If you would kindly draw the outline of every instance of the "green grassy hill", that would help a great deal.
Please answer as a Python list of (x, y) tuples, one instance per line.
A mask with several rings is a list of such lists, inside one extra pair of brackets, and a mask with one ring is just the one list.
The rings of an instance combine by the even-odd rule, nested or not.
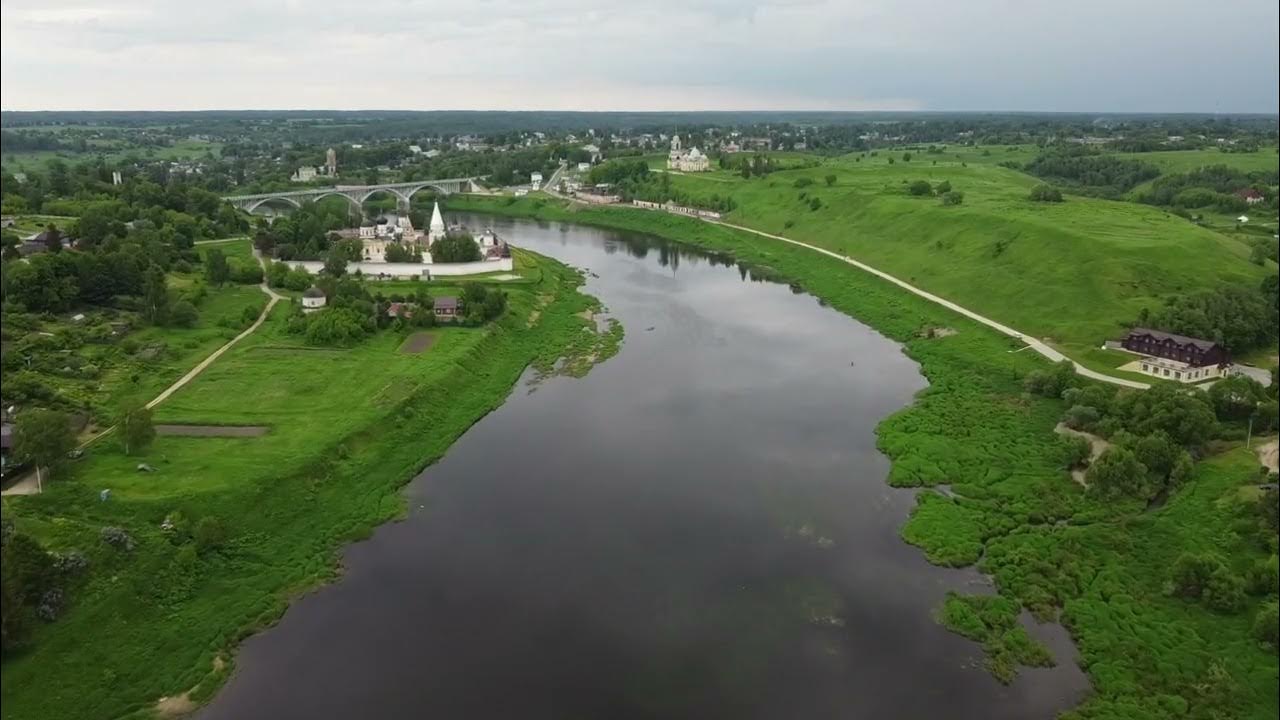
[[(849, 155), (810, 169), (780, 171), (749, 181), (726, 171), (672, 177), (674, 185), (694, 197), (731, 196), (738, 206), (725, 220), (822, 246), (860, 259), (1014, 327), (1076, 350), (1097, 346), (1120, 333), (1143, 307), (1157, 307), (1169, 296), (1229, 283), (1258, 284), (1267, 270), (1249, 262), (1247, 245), (1154, 208), (1122, 202), (1073, 197), (1060, 204), (1035, 203), (1026, 198), (1038, 179), (992, 164), (977, 164), (946, 155), (916, 154), (906, 163), (899, 152), (882, 151), (875, 156)], [(910, 196), (907, 185), (915, 180), (946, 181), (966, 196), (959, 207), (944, 207), (936, 196)], [(1025, 155), (1027, 151), (996, 148), (984, 160), (998, 160), (1002, 153)], [(794, 184), (801, 177), (813, 182), (802, 189)], [(819, 210), (810, 209), (814, 196), (822, 202)], [(836, 175), (832, 187), (825, 184), (827, 174)]]

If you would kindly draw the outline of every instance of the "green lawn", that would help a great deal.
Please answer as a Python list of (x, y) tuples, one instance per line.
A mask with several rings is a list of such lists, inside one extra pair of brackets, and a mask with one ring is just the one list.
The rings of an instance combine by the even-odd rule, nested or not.
[[(68, 473), (47, 483), (44, 495), (4, 499), (5, 515), (55, 549), (79, 548), (90, 557), (91, 567), (86, 583), (70, 590), (71, 608), (57, 621), (37, 628), (30, 651), (4, 662), (2, 717), (70, 720), (150, 716), (157, 699), (190, 691), (194, 700), (205, 700), (230, 672), (234, 646), (249, 632), (275, 621), (295, 594), (334, 576), (336, 549), (404, 511), (399, 488), (479, 418), (499, 405), (528, 364), (550, 373), (561, 356), (577, 371), (617, 350), (618, 336), (590, 333), (581, 312), (598, 304), (577, 292), (582, 277), (556, 262), (525, 256), (520, 262), (539, 269), (538, 283), (509, 288), (509, 309), (499, 321), (482, 328), (435, 327), (436, 343), (415, 356), (398, 351), (408, 331), (385, 330), (351, 349), (298, 349), (304, 342), (284, 331), (285, 304), (279, 305), (267, 323), (157, 409), (157, 421), (268, 425), (268, 435), (243, 439), (158, 437), (145, 455), (126, 457), (114, 436), (99, 443)], [(177, 510), (191, 522), (214, 516), (227, 524), (229, 540), (218, 548), (196, 552), (193, 542), (171, 542), (159, 529), (164, 517)], [(117, 551), (98, 539), (103, 526), (125, 527), (138, 544), (132, 552)], [(155, 466), (156, 473), (137, 472), (139, 461)], [(104, 487), (113, 491), (108, 503), (97, 498)]]
[(1280, 165), (1280, 158), (1274, 146), (1249, 153), (1235, 152), (1236, 153), (1223, 152), (1217, 149), (1186, 150), (1137, 153), (1115, 153), (1116, 157), (1142, 161), (1160, 168), (1166, 174), (1185, 173), (1205, 166), (1222, 165), (1248, 172), (1255, 171), (1275, 171)]
[[(1155, 208), (1128, 203), (1070, 196), (1065, 203), (1034, 203), (1025, 196), (1039, 180), (1005, 168), (915, 153), (911, 162), (901, 161), (901, 154), (882, 151), (874, 157), (846, 156), (813, 169), (776, 172), (764, 178), (673, 176), (674, 184), (694, 197), (731, 196), (738, 206), (725, 220), (845, 253), (1007, 324), (1072, 349), (1090, 348), (1118, 335), (1142, 308), (1160, 306), (1166, 297), (1226, 283), (1258, 284), (1267, 270), (1248, 262), (1250, 246)], [(966, 195), (960, 207), (944, 207), (936, 197), (914, 197), (907, 193), (907, 183), (918, 180), (947, 182)], [(816, 196), (823, 205), (815, 212), (808, 203)], [(801, 189), (793, 185), (801, 177), (813, 182)], [(834, 173), (836, 183), (828, 188), (823, 178)]]

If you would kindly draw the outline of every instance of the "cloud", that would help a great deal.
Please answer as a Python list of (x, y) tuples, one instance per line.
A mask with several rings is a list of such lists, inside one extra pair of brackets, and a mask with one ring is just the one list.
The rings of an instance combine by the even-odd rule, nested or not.
[(224, 0), (214, 3), (167, 0), (7, 0), (0, 9), (0, 104), (6, 109), (371, 108), (434, 109), (840, 109), (1216, 111), (1276, 112), (1280, 17), (1275, 0), (1220, 0), (1208, 23), (1204, 3), (1191, 0), (1084, 0), (1068, 5), (1000, 0), (941, 3), (925, 0), (580, 0), (443, 2), (439, 0)]

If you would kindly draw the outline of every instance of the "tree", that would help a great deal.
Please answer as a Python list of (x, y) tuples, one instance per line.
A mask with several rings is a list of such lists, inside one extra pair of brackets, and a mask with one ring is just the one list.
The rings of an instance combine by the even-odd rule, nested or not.
[(1266, 391), (1261, 384), (1249, 377), (1241, 375), (1237, 375), (1220, 379), (1211, 386), (1207, 394), (1217, 419), (1224, 421), (1243, 421), (1253, 415), (1259, 403), (1266, 399)]
[(1174, 594), (1188, 598), (1199, 599), (1207, 588), (1212, 574), (1220, 568), (1224, 567), (1221, 561), (1213, 555), (1192, 553), (1184, 553), (1175, 560), (1172, 580)]
[(431, 245), (430, 251), (433, 262), (442, 263), (458, 263), (479, 261), (481, 257), (479, 246), (470, 235), (463, 233), (452, 233)]
[(198, 311), (192, 303), (186, 300), (179, 300), (172, 305), (169, 312), (169, 323), (174, 326), (178, 327), (189, 328), (194, 326), (198, 320)]
[(10, 521), (6, 519), (0, 547), (0, 591), (3, 597), (0, 603), (0, 636), (3, 650), (7, 651), (22, 644), (26, 639), (38, 611), (37, 605), (56, 579), (57, 569), (52, 556), (34, 539), (26, 534), (13, 531)]
[(348, 260), (344, 252), (341, 248), (333, 248), (327, 255), (324, 264), (322, 272), (332, 277), (337, 278), (342, 277), (346, 272)]
[(155, 437), (155, 432), (152, 420), (152, 410), (141, 403), (134, 401), (124, 406), (121, 413), (119, 423), (120, 431), (125, 453), (129, 455), (144, 451), (148, 447)]
[(1092, 450), (1092, 445), (1086, 438), (1076, 435), (1062, 435), (1059, 440), (1059, 444), (1062, 450), (1064, 467), (1070, 469), (1084, 466), (1090, 457)]
[(914, 196), (921, 196), (932, 195), (933, 189), (929, 182), (922, 180), (918, 180), (911, 182), (908, 188), (909, 193)]
[(205, 274), (208, 281), (215, 286), (220, 287), (230, 278), (231, 270), (227, 259), (221, 250), (217, 249), (212, 249), (208, 251), (205, 260)]
[(1124, 427), (1137, 435), (1148, 435), (1159, 430), (1164, 432), (1177, 443), (1185, 447), (1199, 447), (1208, 441), (1215, 431), (1216, 422), (1212, 408), (1204, 392), (1172, 383), (1157, 383), (1151, 389), (1141, 392), (1121, 393), (1114, 402), (1114, 413)]
[(1087, 430), (1101, 419), (1101, 415), (1097, 409), (1091, 406), (1083, 405), (1073, 405), (1064, 413), (1063, 421), (1066, 426), (1073, 429), (1082, 430)]
[(1033, 201), (1042, 202), (1063, 202), (1063, 197), (1061, 191), (1057, 188), (1048, 184), (1040, 184), (1033, 188), (1029, 194), (1029, 199)]
[(47, 250), (51, 253), (59, 253), (63, 248), (62, 236), (61, 233), (55, 224), (50, 223), (46, 228), (44, 240)]
[(14, 452), (17, 457), (34, 465), (37, 473), (37, 486), (42, 488), (43, 474), (56, 472), (66, 460), (68, 454), (75, 446), (75, 437), (71, 429), (68, 416), (61, 412), (43, 409), (30, 409), (19, 414), (15, 422), (14, 437)]
[(1024, 380), (1024, 389), (1028, 392), (1046, 397), (1055, 398), (1061, 397), (1066, 390), (1076, 382), (1076, 376), (1073, 363), (1067, 359), (1054, 364), (1052, 369), (1047, 371), (1039, 370), (1030, 372)]
[(1113, 446), (1092, 463), (1086, 474), (1086, 480), (1091, 489), (1106, 497), (1129, 497), (1146, 499), (1149, 495), (1147, 487), (1147, 469), (1137, 458), (1133, 451), (1121, 446)]
[(165, 273), (161, 267), (153, 263), (146, 270), (143, 280), (144, 309), (147, 319), (154, 324), (163, 324), (167, 318), (169, 306), (169, 298)]

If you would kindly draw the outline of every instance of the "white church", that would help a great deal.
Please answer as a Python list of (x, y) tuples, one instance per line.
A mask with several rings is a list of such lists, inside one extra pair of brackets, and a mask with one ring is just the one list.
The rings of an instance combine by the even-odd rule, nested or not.
[(437, 201), (434, 206), (427, 233), (425, 237), (413, 227), (411, 219), (406, 215), (399, 215), (394, 223), (378, 223), (366, 222), (359, 227), (358, 235), (362, 245), (363, 261), (377, 263), (386, 262), (386, 252), (391, 243), (401, 244), (411, 250), (423, 253), (424, 262), (430, 263), (429, 247), (446, 236), (446, 227)]
[(710, 169), (709, 158), (699, 150), (696, 146), (688, 150), (682, 149), (681, 140), (679, 135), (672, 136), (667, 168), (684, 172), (704, 172)]

